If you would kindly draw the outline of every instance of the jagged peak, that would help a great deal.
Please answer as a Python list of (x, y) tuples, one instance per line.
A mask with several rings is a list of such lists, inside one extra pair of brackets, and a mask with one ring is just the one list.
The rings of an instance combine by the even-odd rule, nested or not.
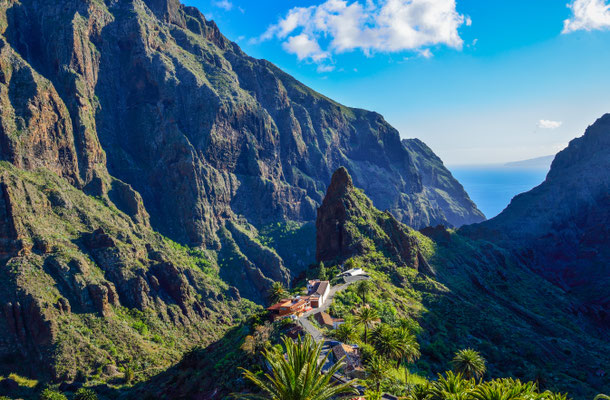
[(331, 177), (331, 181), (328, 187), (326, 197), (332, 197), (341, 196), (350, 191), (354, 188), (353, 183), (351, 176), (346, 168), (342, 166), (335, 171)]

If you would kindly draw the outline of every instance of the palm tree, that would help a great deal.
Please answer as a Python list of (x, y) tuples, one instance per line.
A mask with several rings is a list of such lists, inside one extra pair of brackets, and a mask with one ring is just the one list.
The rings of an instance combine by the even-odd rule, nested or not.
[(366, 297), (370, 290), (371, 286), (370, 287), (370, 282), (366, 280), (362, 280), (364, 281), (361, 281), (357, 284), (355, 289), (357, 294), (362, 300), (362, 306), (364, 306), (366, 302)]
[(402, 343), (398, 339), (394, 331), (385, 324), (381, 324), (375, 328), (371, 335), (371, 341), (378, 353), (388, 359), (399, 361), (403, 352)]
[(368, 333), (368, 328), (372, 326), (375, 321), (376, 323), (379, 319), (378, 313), (373, 309), (369, 307), (361, 307), (357, 312), (355, 318), (356, 324), (364, 326), (364, 341), (367, 345)]
[(383, 358), (375, 354), (369, 361), (365, 368), (367, 374), (367, 378), (375, 384), (377, 393), (381, 392), (380, 391), (380, 384), (385, 378), (389, 369), (387, 364)]
[(460, 373), (455, 374), (451, 371), (447, 371), (446, 376), (438, 375), (439, 379), (435, 382), (433, 384), (431, 389), (432, 399), (437, 400), (444, 400), (448, 399), (455, 400), (464, 400), (468, 398), (474, 385), (474, 381), (464, 379)]
[(322, 367), (326, 362), (329, 354), (320, 362), (322, 343), (316, 344), (311, 337), (307, 336), (304, 340), (300, 336), (296, 342), (286, 338), (282, 339), (286, 352), (286, 356), (282, 350), (275, 348), (265, 351), (265, 357), (271, 368), (271, 374), (265, 374), (263, 378), (259, 378), (255, 373), (244, 369), (244, 376), (261, 390), (262, 394), (235, 394), (237, 398), (268, 400), (326, 400), (346, 394), (354, 394), (358, 393), (349, 383), (341, 384), (336, 384), (330, 381), (332, 377), (343, 365), (343, 358), (333, 365), (326, 374), (322, 374)]
[(401, 354), (401, 361), (405, 364), (405, 384), (409, 383), (408, 382), (408, 378), (409, 372), (408, 365), (413, 363), (419, 358), (421, 354), (419, 345), (415, 336), (407, 329), (397, 328), (394, 332), (397, 339), (402, 345), (400, 346), (402, 351)]
[(485, 360), (478, 352), (472, 349), (464, 349), (457, 352), (452, 361), (453, 370), (463, 375), (467, 379), (475, 378), (480, 379), (486, 371)]
[(342, 342), (347, 343), (351, 342), (355, 338), (357, 333), (356, 329), (352, 324), (348, 323), (343, 323), (336, 328), (332, 333), (333, 337)]
[(281, 282), (275, 281), (269, 289), (268, 291), (268, 295), (269, 299), (272, 304), (276, 303), (285, 298), (288, 296), (288, 292), (284, 286)]
[(427, 382), (424, 384), (417, 384), (411, 389), (407, 395), (407, 400), (429, 400), (432, 396), (430, 384)]

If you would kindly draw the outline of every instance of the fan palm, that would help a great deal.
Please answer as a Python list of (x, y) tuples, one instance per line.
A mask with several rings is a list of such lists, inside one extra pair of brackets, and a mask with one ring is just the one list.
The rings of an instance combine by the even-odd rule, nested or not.
[(357, 312), (355, 318), (356, 324), (364, 326), (364, 341), (366, 345), (368, 338), (368, 330), (373, 324), (373, 323), (378, 321), (379, 319), (378, 313), (373, 309), (369, 307), (361, 307)]
[(272, 286), (269, 288), (268, 292), (268, 296), (269, 300), (272, 304), (276, 303), (285, 298), (289, 295), (288, 294), (287, 290), (281, 282), (273, 282)]
[(383, 358), (377, 355), (375, 355), (370, 359), (365, 368), (366, 374), (368, 379), (374, 383), (376, 387), (376, 392), (379, 393), (381, 383), (385, 378), (387, 374), (389, 368), (387, 364)]
[(482, 377), (486, 371), (485, 360), (478, 352), (472, 349), (465, 349), (458, 351), (452, 361), (452, 365), (455, 372), (462, 374), (467, 379), (476, 378), (478, 379)]
[(299, 338), (296, 342), (283, 337), (283, 343), (286, 350), (286, 355), (280, 350), (276, 348), (265, 351), (265, 357), (271, 369), (271, 374), (265, 374), (263, 378), (259, 378), (256, 374), (248, 370), (244, 370), (244, 377), (250, 381), (261, 390), (262, 394), (235, 394), (237, 398), (268, 400), (326, 400), (346, 394), (354, 394), (358, 393), (349, 383), (341, 384), (336, 384), (330, 381), (332, 377), (343, 365), (343, 358), (333, 365), (326, 374), (322, 374), (322, 367), (326, 362), (328, 354), (320, 361), (322, 343), (317, 344), (308, 336), (304, 339)]

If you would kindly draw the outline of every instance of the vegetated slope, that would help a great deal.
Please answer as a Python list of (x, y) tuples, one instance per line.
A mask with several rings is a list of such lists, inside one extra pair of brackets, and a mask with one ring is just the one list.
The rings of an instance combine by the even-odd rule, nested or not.
[[(17, 372), (40, 378), (65, 380), (122, 378), (125, 368), (133, 370), (138, 378), (149, 376), (177, 361), (187, 349), (196, 344), (206, 344), (223, 335), (228, 328), (241, 320), (253, 305), (240, 299), (236, 288), (231, 288), (218, 277), (218, 269), (213, 254), (187, 249), (155, 233), (147, 224), (147, 215), (142, 211), (137, 219), (124, 214), (106, 197), (92, 198), (48, 170), (25, 172), (3, 161), (0, 165), (0, 300), (0, 373)], [(115, 185), (129, 191), (129, 186), (115, 180)]]
[(567, 148), (557, 154), (545, 181), (530, 191), (516, 196), (502, 213), (487, 222), (466, 227), (462, 231), (470, 236), (489, 240), (514, 250), (526, 265), (578, 300), (568, 311), (575, 316), (583, 314), (591, 318), (607, 331), (610, 327), (610, 121), (610, 114), (606, 114), (589, 127), (582, 137), (572, 140)]
[[(222, 261), (224, 277), (239, 287), (243, 296), (262, 301), (257, 293), (274, 279), (288, 283), (290, 270), (302, 270), (314, 256), (301, 247), (282, 254), (279, 247), (273, 250), (261, 246), (260, 233), (283, 223), (297, 229), (304, 223), (313, 222), (333, 170), (344, 164), (378, 208), (387, 209), (400, 220), (417, 228), (439, 223), (456, 226), (484, 219), (464, 192), (449, 193), (450, 198), (430, 198), (411, 154), (401, 145), (398, 133), (377, 113), (345, 107), (309, 89), (267, 61), (249, 58), (195, 8), (182, 6), (177, 0), (82, 1), (78, 0), (8, 0), (0, 5), (1, 94), (1, 157), (22, 168), (47, 167), (93, 195), (102, 195), (109, 173), (127, 183), (140, 193), (154, 229), (179, 242), (217, 250), (227, 247), (240, 251), (239, 261), (230, 256)], [(313, 238), (310, 234), (308, 245), (313, 247)]]
[[(408, 316), (417, 320), (424, 330), (419, 337), (423, 355), (417, 366), (418, 372), (431, 375), (446, 370), (455, 351), (469, 346), (479, 350), (489, 362), (489, 377), (511, 376), (538, 381), (545, 388), (566, 391), (576, 398), (587, 398), (610, 387), (610, 379), (597, 375), (610, 361), (610, 344), (602, 331), (596, 329), (589, 319), (571, 312), (576, 301), (574, 297), (534, 273), (513, 253), (489, 242), (470, 239), (444, 227), (426, 228), (418, 232), (395, 220), (393, 216), (375, 209), (361, 190), (355, 188), (345, 170), (340, 168), (334, 175), (317, 217), (317, 258), (329, 267), (336, 263), (364, 267), (373, 277), (372, 303), (386, 323), (391, 323), (399, 317)], [(359, 296), (351, 289), (336, 295), (332, 310), (337, 316), (348, 316), (360, 302)]]

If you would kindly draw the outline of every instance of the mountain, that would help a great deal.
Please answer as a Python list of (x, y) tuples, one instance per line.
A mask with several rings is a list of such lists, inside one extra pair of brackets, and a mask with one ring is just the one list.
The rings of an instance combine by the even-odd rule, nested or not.
[(303, 270), (308, 256), (275, 254), (281, 250), (257, 249), (261, 230), (291, 221), (301, 224), (313, 222), (333, 170), (344, 164), (377, 207), (391, 211), (399, 220), (417, 228), (440, 223), (452, 226), (483, 220), (483, 216), (463, 191), (437, 193), (433, 199), (410, 151), (400, 144), (399, 133), (377, 113), (345, 107), (311, 90), (270, 63), (248, 57), (195, 8), (180, 5), (177, 0), (82, 1), (76, 0), (49, 1), (9, 0), (0, 6), (0, 34), (2, 102), (2, 158), (24, 169), (43, 167), (53, 171), (90, 195), (102, 196), (110, 191), (111, 176), (126, 183), (141, 195), (153, 229), (180, 243), (216, 250), (228, 247), (239, 248), (244, 258), (225, 275), (248, 297), (262, 301), (243, 281), (254, 281), (256, 287), (268, 286), (272, 279), (288, 283), (290, 270)]
[(524, 160), (519, 161), (509, 162), (504, 165), (507, 167), (532, 168), (549, 168), (555, 156), (553, 155), (546, 156), (540, 157)]
[[(575, 398), (587, 398), (610, 387), (610, 379), (599, 374), (610, 361), (610, 344), (607, 339), (607, 330), (593, 322), (587, 315), (576, 310), (579, 300), (575, 293), (558, 287), (531, 269), (530, 263), (510, 247), (502, 247), (487, 240), (485, 235), (480, 239), (467, 236), (463, 233), (476, 226), (467, 226), (457, 231), (440, 226), (416, 231), (396, 220), (391, 214), (377, 210), (363, 192), (355, 186), (345, 169), (339, 169), (334, 174), (317, 216), (317, 257), (328, 269), (337, 264), (364, 268), (372, 278), (369, 300), (384, 321), (390, 324), (400, 318), (411, 318), (419, 324), (422, 359), (415, 367), (429, 376), (448, 367), (454, 352), (468, 346), (480, 351), (488, 362), (488, 378), (509, 376), (538, 381), (543, 388), (566, 391)], [(347, 318), (361, 301), (354, 288), (336, 296), (331, 311), (337, 316)], [(600, 161), (595, 154), (589, 153), (594, 164)], [(589, 181), (590, 190), (603, 189)], [(559, 154), (557, 159), (567, 161), (567, 156)], [(545, 215), (531, 224), (540, 224)], [(479, 225), (492, 225), (493, 220)]]
[(606, 114), (589, 127), (582, 137), (572, 140), (566, 149), (558, 153), (554, 159), (546, 179), (542, 184), (528, 192), (516, 196), (502, 213), (488, 221), (463, 228), (461, 231), (470, 236), (493, 241), (504, 247), (513, 249), (529, 267), (560, 287), (576, 296), (581, 302), (570, 311), (576, 314), (587, 314), (605, 327), (610, 327), (610, 252), (608, 244), (610, 240), (610, 173), (610, 114)]
[[(344, 164), (375, 205), (415, 228), (439, 223), (455, 226), (484, 219), (465, 192), (448, 190), (431, 197), (430, 171), (418, 170), (433, 153), (401, 145), (399, 134), (377, 113), (345, 107), (308, 88), (267, 61), (249, 58), (195, 8), (181, 5), (177, 0), (9, 0), (0, 2), (0, 264), (1, 327), (0, 358), (5, 372), (17, 371), (53, 379), (77, 380), (77, 372), (108, 378), (123, 370), (134, 369), (141, 379), (177, 359), (187, 348), (212, 342), (257, 307), (245, 299), (265, 303), (267, 289), (274, 280), (287, 284), (314, 261), (316, 211), (334, 170)], [(31, 360), (42, 360), (43, 369)], [(440, 160), (433, 158), (438, 172)]]

